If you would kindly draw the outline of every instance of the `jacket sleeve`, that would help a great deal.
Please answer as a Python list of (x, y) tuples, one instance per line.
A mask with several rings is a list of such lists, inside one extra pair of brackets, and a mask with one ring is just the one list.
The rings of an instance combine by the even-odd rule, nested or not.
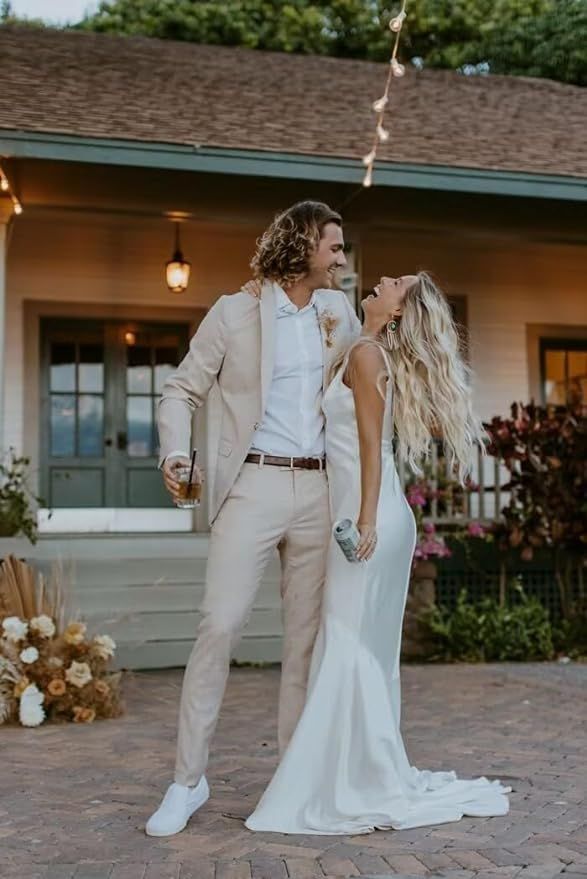
[(346, 310), (348, 319), (350, 340), (353, 341), (360, 335), (362, 327), (361, 322), (352, 307), (346, 294), (344, 294), (344, 306)]
[(172, 450), (181, 449), (189, 450), (191, 446), (191, 428), (192, 416), (196, 408), (203, 406), (213, 384), (221, 370), (226, 350), (225, 302), (227, 297), (223, 296), (211, 308), (199, 326), (197, 331), (190, 341), (189, 351), (174, 372), (165, 381), (157, 412), (157, 417), (160, 447), (159, 467)]

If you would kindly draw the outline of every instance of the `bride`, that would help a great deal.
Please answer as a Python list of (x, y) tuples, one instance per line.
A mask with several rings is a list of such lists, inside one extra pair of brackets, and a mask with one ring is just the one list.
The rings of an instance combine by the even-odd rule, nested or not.
[(507, 814), (509, 788), (488, 779), (461, 780), (452, 772), (420, 770), (410, 765), (400, 733), (400, 653), (402, 622), (416, 537), (414, 517), (402, 491), (395, 464), (392, 440), (394, 432), (399, 454), (416, 472), (435, 435), (442, 435), (445, 453), (463, 483), (484, 431), (473, 413), (467, 369), (460, 354), (457, 335), (446, 299), (426, 272), (415, 275), (383, 279), (362, 303), (365, 316), (362, 335), (336, 363), (324, 400), (330, 501), (333, 521), (348, 517), (356, 522), (360, 537), (356, 563), (348, 562), (335, 541), (331, 542), (321, 624), (313, 654), (306, 704), (294, 734), (276, 772), (246, 826), (251, 830), (306, 834), (353, 834), (388, 828), (403, 829), (455, 821), (467, 816), (494, 816)]

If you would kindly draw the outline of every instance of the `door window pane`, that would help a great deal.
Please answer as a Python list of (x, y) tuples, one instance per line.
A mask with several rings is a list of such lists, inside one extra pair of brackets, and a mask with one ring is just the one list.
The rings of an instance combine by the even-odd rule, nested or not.
[(75, 452), (75, 395), (62, 395), (52, 394), (51, 399), (50, 428), (51, 442), (51, 456), (58, 457), (73, 456)]
[(51, 344), (50, 367), (50, 387), (51, 391), (64, 392), (71, 392), (75, 391), (75, 344), (55, 342)]
[(103, 397), (95, 395), (80, 395), (78, 399), (78, 452), (80, 456), (101, 456), (103, 452)]
[(151, 393), (151, 350), (149, 346), (127, 346), (127, 393)]
[(94, 344), (80, 344), (79, 361), (79, 392), (97, 392), (99, 393), (103, 391), (104, 351), (102, 345)]
[(152, 398), (148, 396), (127, 397), (127, 427), (128, 443), (127, 452), (130, 457), (146, 457), (153, 454), (152, 445)]

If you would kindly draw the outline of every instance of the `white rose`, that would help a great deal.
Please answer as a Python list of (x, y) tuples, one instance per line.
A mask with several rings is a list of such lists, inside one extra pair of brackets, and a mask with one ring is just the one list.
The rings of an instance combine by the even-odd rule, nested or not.
[(16, 643), (26, 637), (28, 630), (28, 624), (15, 615), (4, 619), (2, 625), (4, 637), (9, 641)]
[(37, 661), (39, 657), (39, 653), (36, 647), (31, 646), (21, 651), (20, 656), (21, 661), (26, 664), (31, 664)]
[(30, 629), (45, 638), (52, 638), (56, 631), (55, 624), (50, 616), (44, 614), (30, 619)]
[(22, 693), (19, 706), (19, 718), (22, 725), (29, 727), (35, 727), (43, 723), (45, 716), (45, 712), (42, 706), (44, 696), (35, 684), (30, 684)]
[(72, 661), (70, 667), (66, 670), (65, 675), (66, 680), (73, 685), (79, 688), (81, 688), (87, 684), (92, 679), (92, 675), (90, 667), (86, 662), (82, 662)]
[(100, 658), (106, 660), (113, 656), (116, 648), (116, 644), (110, 636), (106, 635), (99, 635), (94, 638), (94, 644), (97, 648), (96, 652)]

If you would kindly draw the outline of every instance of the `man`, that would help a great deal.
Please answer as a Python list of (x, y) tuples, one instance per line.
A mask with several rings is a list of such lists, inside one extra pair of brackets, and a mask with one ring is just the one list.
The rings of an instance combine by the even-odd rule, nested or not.
[(311, 655), (318, 627), (331, 525), (325, 464), (324, 421), (320, 403), (334, 354), (357, 336), (361, 327), (343, 292), (331, 290), (336, 270), (346, 265), (341, 217), (324, 204), (306, 200), (278, 215), (259, 241), (252, 266), (259, 285), (230, 296), (222, 296), (209, 311), (191, 342), (189, 353), (165, 384), (158, 417), (164, 484), (175, 498), (179, 487), (173, 471), (189, 460), (191, 412), (204, 404), (213, 383), (218, 382), (222, 408), (218, 460), (213, 490), (206, 588), (198, 637), (186, 668), (181, 697), (175, 779), (146, 828), (148, 835), (165, 836), (182, 831), (191, 815), (209, 798), (205, 773), (209, 747), (224, 693), (232, 650), (248, 618), (267, 563), (277, 547), (280, 553), (284, 632), (278, 727), (279, 753), (284, 751), (303, 708)]

